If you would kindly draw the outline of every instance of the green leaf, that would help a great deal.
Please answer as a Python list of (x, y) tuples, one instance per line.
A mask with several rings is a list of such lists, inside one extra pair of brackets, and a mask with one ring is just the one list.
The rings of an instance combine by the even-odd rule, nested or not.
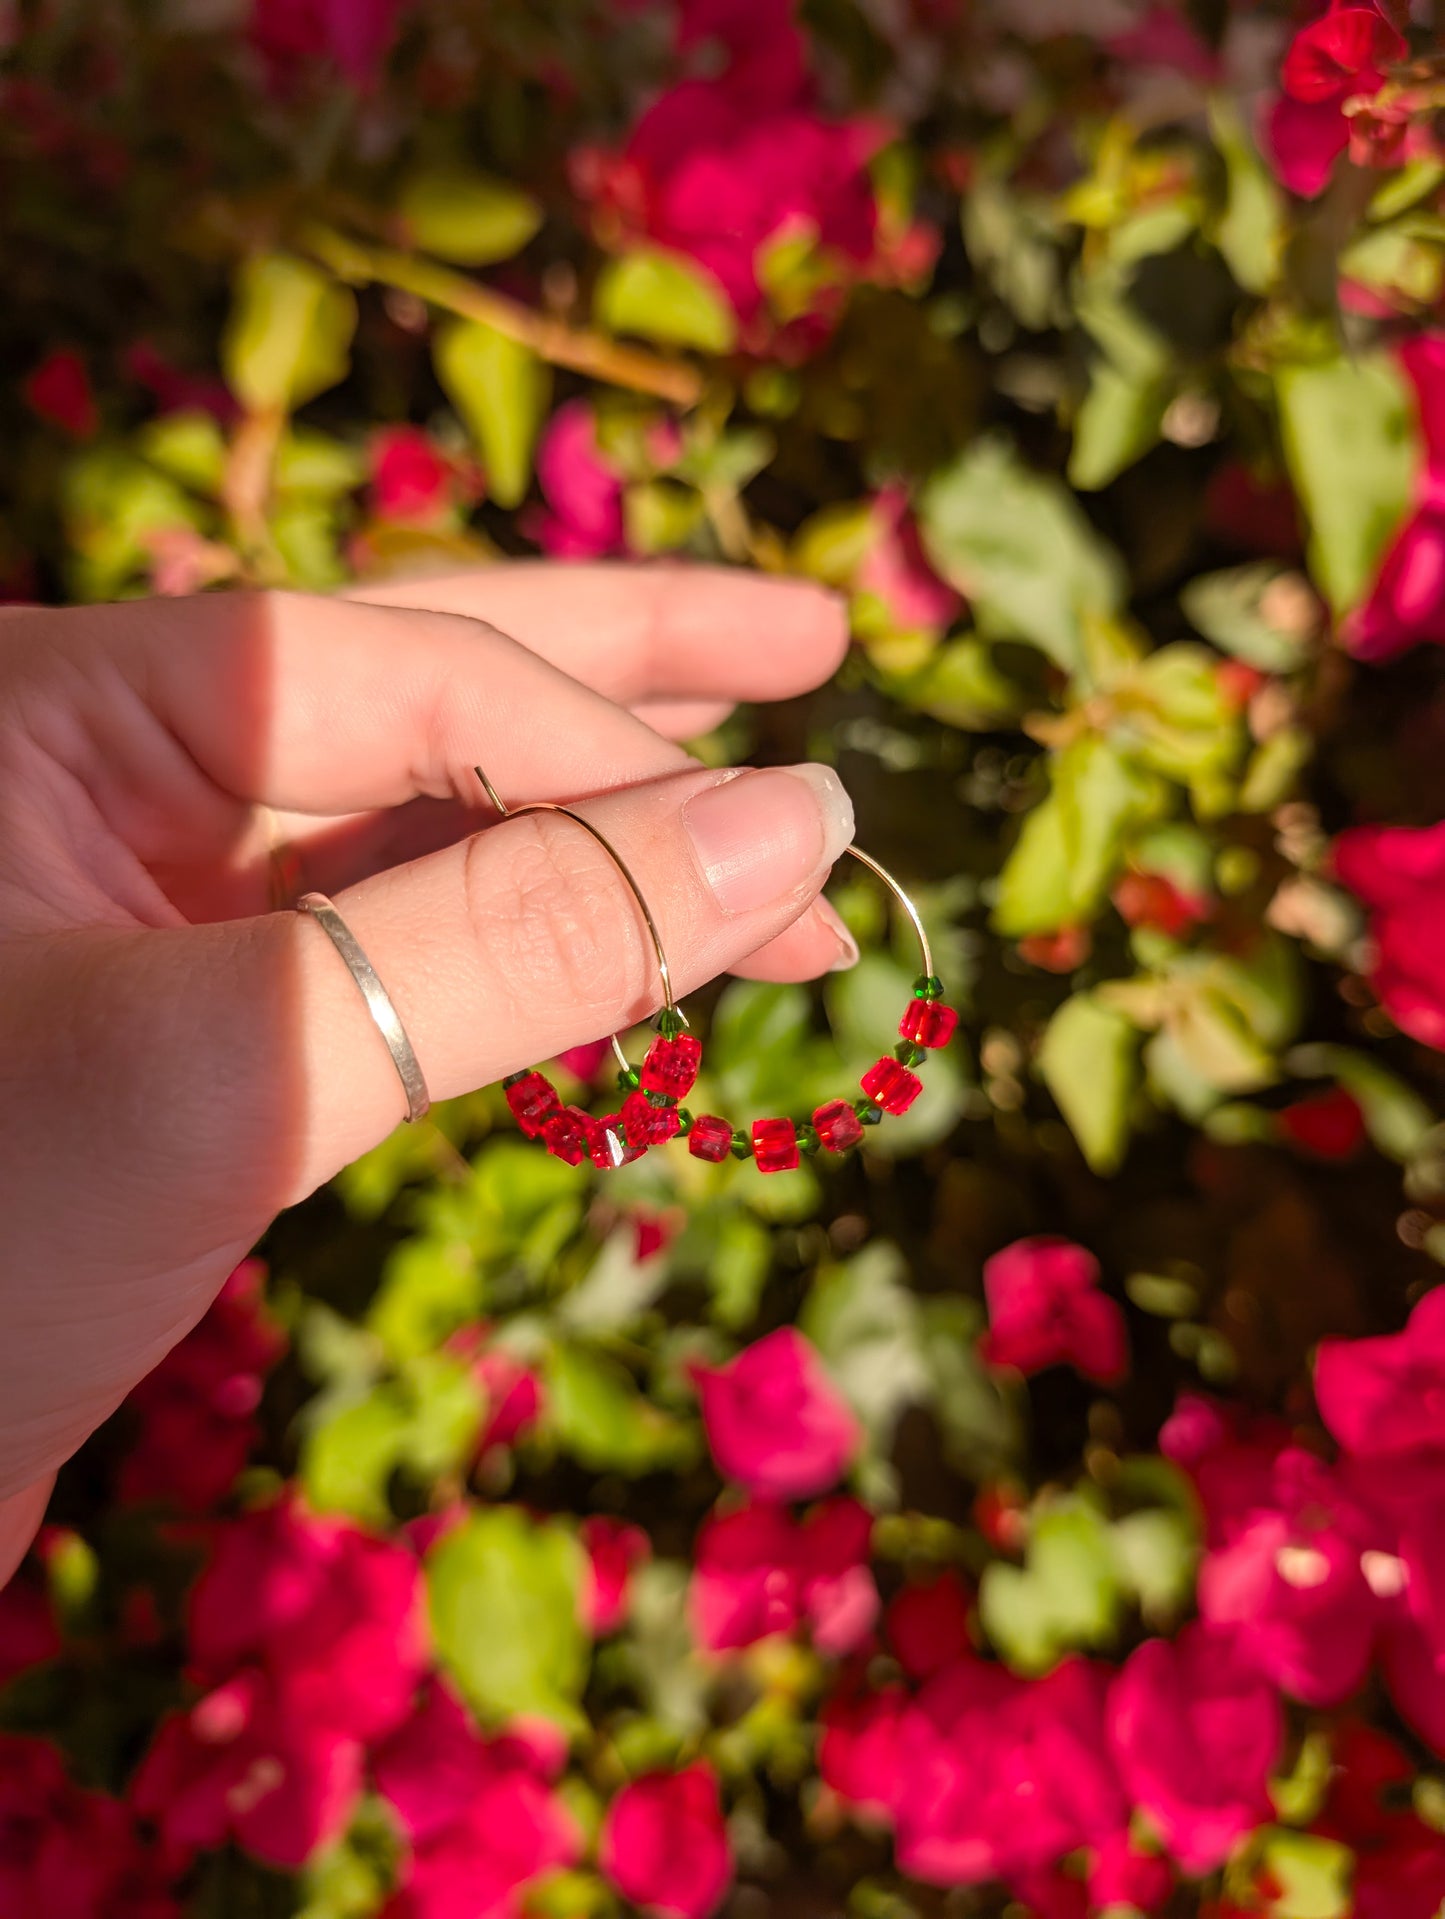
[(676, 550), (684, 546), (704, 521), (705, 506), (701, 496), (691, 488), (666, 480), (637, 483), (627, 488), (624, 498), (624, 520), (629, 547), (638, 554), (649, 555)]
[(346, 377), (357, 309), (352, 294), (311, 264), (283, 253), (252, 256), (238, 270), (232, 308), (221, 346), (222, 371), (231, 390), (249, 411), (290, 411)]
[(364, 1321), (394, 1359), (400, 1360), (435, 1350), (450, 1333), (477, 1317), (482, 1305), (482, 1290), (476, 1260), (465, 1246), (454, 1240), (421, 1236), (401, 1243), (388, 1257)]
[(1271, 561), (1259, 561), (1197, 577), (1185, 585), (1180, 594), (1181, 607), (1192, 625), (1218, 648), (1268, 673), (1287, 673), (1302, 664), (1308, 649), (1308, 634), (1283, 629), (1268, 618), (1268, 589), (1287, 574), (1283, 568)]
[(980, 1483), (1017, 1468), (1024, 1446), (1017, 1412), (979, 1356), (977, 1344), (982, 1312), (974, 1300), (947, 1296), (918, 1300), (918, 1310), (924, 1330), (924, 1357), (930, 1373), (932, 1411), (940, 1431), (944, 1456), (955, 1470)]
[(1180, 1510), (1143, 1510), (1116, 1521), (1110, 1532), (1117, 1574), (1124, 1589), (1133, 1596), (1150, 1626), (1159, 1631), (1171, 1625), (1193, 1599), (1198, 1544), (1195, 1530)]
[(1024, 1568), (996, 1562), (985, 1568), (979, 1588), (980, 1621), (1007, 1664), (1014, 1670), (1033, 1677), (1046, 1672), (1069, 1652), (1108, 1645), (1117, 1629), (1121, 1598), (1110, 1525), (1097, 1509), (1082, 1499), (1068, 1495), (1039, 1508), (1033, 1521)]
[(976, 442), (926, 485), (919, 500), (919, 520), (924, 543), (936, 569), (969, 598), (981, 628), (993, 636), (1018, 638), (1035, 644), (1064, 669), (1073, 670), (1082, 655), (1081, 620), (1087, 615), (1108, 615), (1120, 608), (1125, 580), (1119, 558), (1096, 534), (1069, 493), (1055, 481), (1028, 470), (1005, 440), (987, 437)]
[(306, 427), (293, 427), (283, 434), (278, 448), (273, 479), (274, 489), (280, 495), (297, 494), (335, 500), (361, 486), (367, 475), (366, 461), (358, 449), (328, 435)]
[(818, 1349), (829, 1372), (867, 1427), (873, 1446), (881, 1455), (888, 1451), (898, 1419), (908, 1405), (928, 1402), (932, 1381), (925, 1353), (924, 1327), (917, 1300), (906, 1284), (907, 1267), (897, 1247), (880, 1239), (847, 1261), (821, 1270), (812, 1285), (797, 1324)]
[(1279, 270), (1285, 226), (1285, 201), (1233, 105), (1220, 96), (1211, 101), (1210, 124), (1215, 144), (1225, 162), (1227, 191), (1224, 211), (1215, 223), (1212, 236), (1237, 283), (1251, 293), (1265, 293), (1272, 285)]
[(535, 445), (548, 408), (551, 383), (549, 370), (530, 348), (479, 322), (461, 321), (444, 328), (437, 336), (433, 354), (439, 379), (463, 419), (480, 452), (490, 496), (509, 510), (519, 505), (529, 489)]
[(1275, 382), (1289, 472), (1310, 522), (1310, 568), (1338, 616), (1349, 610), (1365, 594), (1384, 550), (1408, 507), (1416, 455), (1411, 411), (1402, 377), (1389, 355), (1378, 353), (1280, 369)]
[(1086, 492), (1104, 487), (1157, 443), (1172, 384), (1164, 377), (1138, 377), (1103, 358), (1099, 358), (1092, 369), (1088, 391), (1074, 418), (1068, 477), (1073, 486)]
[(1019, 837), (1002, 870), (991, 918), (995, 930), (1006, 937), (1017, 938), (1088, 920), (1103, 903), (1122, 862), (1125, 841), (1130, 831), (1153, 817), (1159, 801), (1158, 785), (1101, 738), (1086, 735), (1063, 750), (1053, 762), (1051, 794), (1026, 817)]
[(517, 187), (461, 165), (421, 169), (406, 179), (396, 209), (406, 228), (410, 244), (421, 251), (462, 265), (483, 266), (510, 258), (528, 244), (542, 225), (542, 211), (535, 200)]
[(1362, 1111), (1367, 1132), (1377, 1150), (1400, 1163), (1407, 1163), (1420, 1153), (1436, 1124), (1430, 1108), (1413, 1090), (1368, 1055), (1333, 1045), (1311, 1045), (1295, 1048), (1284, 1062), (1291, 1072), (1307, 1078), (1331, 1077), (1356, 1100)]
[(1272, 1891), (1266, 1910), (1280, 1919), (1347, 1919), (1353, 1908), (1349, 1889), (1355, 1855), (1346, 1845), (1314, 1834), (1279, 1828), (1265, 1836), (1260, 1859)]
[(1128, 1139), (1130, 1106), (1138, 1083), (1138, 1030), (1123, 1014), (1101, 1004), (1092, 994), (1082, 993), (1068, 999), (1050, 1021), (1039, 1050), (1038, 1069), (1094, 1172), (1109, 1175), (1121, 1165)]
[[(299, 1475), (309, 1503), (317, 1512), (340, 1512), (372, 1526), (385, 1526), (391, 1519), (388, 1484), (404, 1453), (410, 1414), (393, 1388), (384, 1387), (328, 1416), (324, 1416), (305, 1433), (300, 1450)], [(312, 1401), (314, 1407), (321, 1408), (325, 1401)]]
[(207, 498), (218, 498), (224, 477), (227, 452), (224, 433), (214, 415), (200, 410), (169, 413), (147, 423), (136, 436), (137, 449), (145, 460), (191, 490)]
[(724, 290), (710, 273), (685, 256), (650, 248), (631, 252), (609, 262), (599, 277), (594, 298), (594, 320), (611, 332), (632, 334), (666, 344), (722, 355), (730, 351), (736, 343), (736, 318)]
[(486, 1723), (504, 1722), (521, 1714), (536, 1714), (578, 1732), (586, 1725), (578, 1705), (588, 1672), (589, 1646), (580, 1621), (578, 1603), (585, 1557), (573, 1535), (558, 1524), (532, 1521), (518, 1508), (501, 1507), (475, 1512), (439, 1540), (426, 1558), (426, 1577), (433, 1635), (439, 1658)]
[(638, 1390), (626, 1370), (577, 1345), (559, 1345), (550, 1352), (545, 1367), (547, 1427), (561, 1447), (590, 1472), (618, 1471), (633, 1476), (685, 1463), (696, 1449), (693, 1431), (654, 1406)]

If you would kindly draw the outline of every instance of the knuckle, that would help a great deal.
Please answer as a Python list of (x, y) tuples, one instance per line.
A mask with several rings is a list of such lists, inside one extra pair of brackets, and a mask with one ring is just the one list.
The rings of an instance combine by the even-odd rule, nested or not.
[[(524, 817), (469, 841), (464, 866), (467, 917), (474, 939), (496, 962), (515, 1014), (525, 1017), (543, 993), (562, 998), (580, 1013), (594, 1012), (602, 1024), (614, 1025), (644, 1001), (649, 990), (648, 953), (628, 891), (606, 853), (582, 827), (555, 814)], [(505, 850), (496, 858), (495, 840), (505, 838)]]

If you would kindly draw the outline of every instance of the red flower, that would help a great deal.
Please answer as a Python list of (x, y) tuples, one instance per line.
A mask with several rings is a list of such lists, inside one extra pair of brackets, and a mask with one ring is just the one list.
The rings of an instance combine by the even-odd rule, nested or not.
[(0, 1688), (18, 1674), (57, 1656), (63, 1648), (46, 1587), (23, 1569), (0, 1588)]
[(1277, 1129), (1287, 1140), (1320, 1158), (1331, 1160), (1344, 1160), (1353, 1156), (1367, 1138), (1364, 1119), (1359, 1103), (1341, 1086), (1291, 1104), (1276, 1116)]
[(334, 63), (359, 90), (368, 90), (376, 83), (392, 45), (404, 0), (252, 0), (249, 36), (266, 65), (271, 85), (279, 92), (290, 87), (301, 64), (319, 59)]
[(455, 501), (455, 466), (422, 429), (410, 425), (382, 429), (374, 436), (370, 450), (372, 512), (383, 521), (432, 527), (446, 520)]
[(1314, 1378), (1315, 1396), (1325, 1425), (1342, 1448), (1360, 1458), (1390, 1461), (1395, 1471), (1412, 1455), (1445, 1451), (1445, 1285), (1430, 1291), (1414, 1308), (1404, 1329), (1398, 1334), (1359, 1339), (1326, 1339), (1318, 1347)]
[(1149, 1640), (1132, 1654), (1111, 1689), (1108, 1714), (1110, 1743), (1129, 1799), (1149, 1818), (1169, 1851), (1187, 1872), (1202, 1875), (1223, 1863), (1238, 1841), (1272, 1816), (1267, 1783), (1283, 1744), (1283, 1716), (1275, 1690), (1242, 1656), (1234, 1637), (1198, 1624), (1186, 1627), (1176, 1641)]
[(1349, 139), (1348, 103), (1372, 97), (1384, 83), (1385, 69), (1407, 57), (1408, 43), (1373, 6), (1335, 5), (1322, 17), (1298, 32), (1285, 58), (1281, 74), (1282, 90), (1266, 116), (1262, 140), (1278, 178), (1292, 191), (1308, 198), (1321, 193)]
[(795, 1328), (784, 1327), (751, 1345), (724, 1367), (694, 1369), (708, 1442), (720, 1472), (756, 1495), (793, 1500), (823, 1491), (839, 1479), (855, 1457), (862, 1437), (855, 1414), (827, 1375), (814, 1348)]
[(901, 1769), (901, 1740), (907, 1694), (897, 1685), (873, 1691), (846, 1686), (826, 1702), (820, 1712), (819, 1772), (825, 1784), (838, 1796), (875, 1817), (891, 1819), (896, 1811)]
[(1344, 833), (1335, 843), (1332, 862), (1340, 879), (1370, 908), (1374, 955), (1369, 977), (1385, 1009), (1404, 1031), (1432, 1047), (1445, 1049), (1445, 823), (1426, 828), (1361, 827)]
[(91, 439), (98, 429), (99, 418), (86, 364), (79, 353), (66, 349), (55, 349), (29, 373), (22, 386), (22, 395), (34, 413), (78, 440)]
[(119, 1467), (118, 1492), (122, 1501), (163, 1500), (191, 1514), (214, 1507), (229, 1491), (261, 1435), (256, 1415), (266, 1375), (287, 1347), (284, 1335), (267, 1317), (261, 1300), (266, 1270), (260, 1261), (247, 1260), (237, 1267), (202, 1320), (133, 1391), (125, 1404), (140, 1422), (139, 1436)]
[(178, 1909), (159, 1884), (156, 1865), (141, 1851), (127, 1807), (102, 1793), (82, 1790), (67, 1777), (57, 1750), (45, 1740), (0, 1735), (0, 1913), (20, 1919), (177, 1919)]
[(596, 1516), (584, 1520), (578, 1532), (588, 1556), (588, 1580), (582, 1608), (589, 1631), (597, 1638), (616, 1632), (626, 1621), (630, 1605), (630, 1582), (633, 1571), (650, 1557), (651, 1548), (647, 1535), (639, 1528), (611, 1518)]
[(515, 1739), (483, 1740), (457, 1696), (433, 1679), (422, 1704), (376, 1756), (374, 1768), (378, 1789), (395, 1809), (411, 1848), (401, 1870), (399, 1894), (387, 1909), (390, 1919), (446, 1919), (466, 1913), (468, 1919), (509, 1919), (521, 1909), (520, 1895), (539, 1875), (576, 1860), (581, 1846), (576, 1826), (523, 1743)]
[(693, 1630), (700, 1644), (711, 1652), (740, 1649), (772, 1635), (790, 1633), (806, 1622), (818, 1649), (834, 1657), (854, 1650), (870, 1632), (877, 1615), (878, 1595), (867, 1560), (873, 1518), (852, 1499), (837, 1498), (818, 1505), (801, 1526), (779, 1505), (761, 1500), (706, 1520), (697, 1539), (689, 1601)]
[(903, 1669), (914, 1679), (925, 1679), (964, 1655), (970, 1649), (970, 1591), (958, 1575), (947, 1569), (931, 1582), (910, 1584), (899, 1592), (888, 1608), (887, 1625), (888, 1639)]
[(706, 1919), (720, 1904), (732, 1881), (733, 1867), (715, 1776), (706, 1762), (698, 1761), (680, 1772), (649, 1774), (622, 1788), (608, 1809), (600, 1840), (599, 1863), (608, 1880), (632, 1903), (681, 1919)]
[(361, 1794), (363, 1749), (359, 1741), (323, 1723), (296, 1715), (273, 1681), (257, 1667), (247, 1667), (208, 1694), (188, 1712), (169, 1715), (162, 1723), (131, 1787), (135, 1810), (156, 1823), (168, 1844), (182, 1852), (217, 1847), (230, 1837), (270, 1864), (294, 1870), (344, 1831)]
[(1355, 657), (1375, 662), (1387, 660), (1419, 643), (1445, 644), (1445, 332), (1416, 334), (1401, 347), (1399, 357), (1415, 391), (1423, 459), (1415, 490), (1415, 503), (1384, 556), (1368, 597), (1344, 622), (1340, 639)]
[(1087, 1377), (1108, 1385), (1123, 1377), (1127, 1369), (1127, 1335), (1122, 1311), (1116, 1302), (1098, 1291), (1099, 1266), (1088, 1250), (1060, 1238), (1040, 1237), (1017, 1242), (986, 1261), (983, 1278), (991, 1325), (979, 1348), (989, 1365), (1013, 1368), (1027, 1376), (1057, 1364), (1068, 1364)]
[(592, 407), (581, 399), (568, 401), (553, 414), (541, 438), (536, 461), (538, 483), (551, 511), (532, 518), (526, 530), (553, 558), (584, 559), (623, 555), (627, 550), (623, 512), (623, 476), (600, 448)]

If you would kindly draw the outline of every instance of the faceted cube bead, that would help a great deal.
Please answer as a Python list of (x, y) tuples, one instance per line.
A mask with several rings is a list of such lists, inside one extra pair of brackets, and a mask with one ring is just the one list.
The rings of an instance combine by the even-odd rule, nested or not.
[(914, 1073), (894, 1058), (883, 1057), (863, 1075), (860, 1082), (864, 1093), (887, 1113), (898, 1115), (908, 1110), (922, 1091), (922, 1082)]
[(590, 1116), (574, 1106), (562, 1106), (547, 1116), (541, 1126), (541, 1137), (549, 1153), (575, 1167), (589, 1154), (592, 1123)]
[(770, 1173), (797, 1168), (801, 1161), (795, 1126), (790, 1118), (771, 1118), (755, 1121), (752, 1126), (751, 1139), (754, 1156), (760, 1172)]
[(681, 1034), (674, 1037), (663, 1036), (656, 1039), (648, 1051), (641, 1070), (640, 1085), (642, 1090), (661, 1093), (675, 1099), (684, 1098), (691, 1090), (697, 1078), (702, 1055), (702, 1044), (691, 1035)]
[(726, 1159), (731, 1151), (733, 1129), (726, 1119), (713, 1115), (701, 1115), (694, 1120), (688, 1136), (688, 1148), (691, 1155), (716, 1164)]
[(959, 1017), (956, 1010), (937, 1001), (915, 998), (908, 1007), (900, 1022), (899, 1032), (902, 1039), (920, 1047), (935, 1049), (945, 1046), (953, 1036)]
[(813, 1114), (813, 1124), (822, 1147), (833, 1153), (843, 1153), (858, 1143), (863, 1137), (864, 1127), (851, 1103), (840, 1098), (820, 1106)]
[(504, 1097), (521, 1131), (531, 1139), (541, 1135), (544, 1121), (560, 1107), (559, 1095), (545, 1076), (536, 1071), (529, 1071), (504, 1087)]
[(641, 1148), (663, 1143), (673, 1138), (680, 1129), (680, 1118), (675, 1106), (654, 1106), (644, 1093), (635, 1090), (623, 1103), (621, 1115), (626, 1138), (630, 1145)]
[(591, 1121), (589, 1137), (589, 1152), (593, 1164), (606, 1171), (631, 1162), (642, 1156), (644, 1148), (632, 1146), (627, 1139), (622, 1114), (618, 1112)]

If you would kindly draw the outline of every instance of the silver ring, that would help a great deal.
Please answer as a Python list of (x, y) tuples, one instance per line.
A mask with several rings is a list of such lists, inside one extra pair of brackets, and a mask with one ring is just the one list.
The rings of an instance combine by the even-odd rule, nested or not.
[(386, 1044), (402, 1084), (408, 1103), (407, 1122), (419, 1121), (429, 1110), (430, 1097), (418, 1059), (395, 1007), (359, 942), (330, 899), (322, 893), (308, 892), (296, 901), (296, 911), (309, 913), (325, 930), (345, 963), (362, 996), (373, 1021)]

